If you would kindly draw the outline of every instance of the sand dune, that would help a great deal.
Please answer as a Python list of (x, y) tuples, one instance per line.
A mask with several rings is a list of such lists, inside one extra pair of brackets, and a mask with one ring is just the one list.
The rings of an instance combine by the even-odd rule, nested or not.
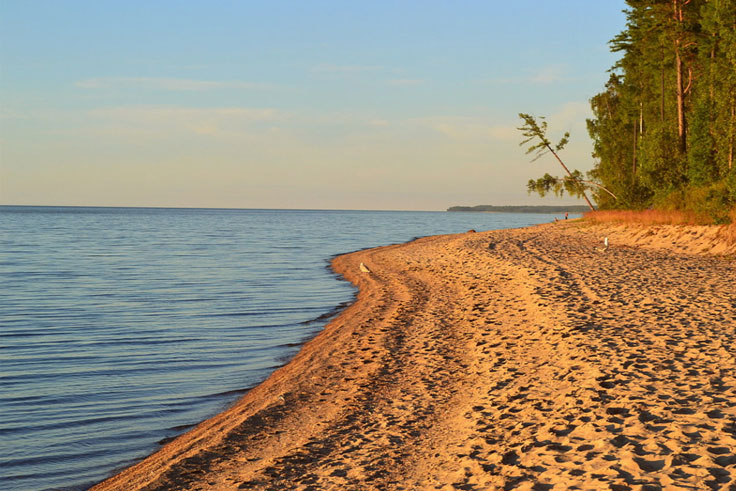
[[(205, 422), (139, 464), (101, 484), (94, 489), (466, 489), (736, 489), (736, 262), (721, 257), (680, 253), (637, 240), (637, 234), (612, 228), (554, 224), (524, 229), (432, 237), (405, 244), (362, 251), (334, 259), (333, 268), (360, 287), (359, 298), (288, 363), (229, 410)], [(599, 252), (603, 236), (610, 236), (610, 249)], [(360, 272), (361, 261), (371, 272)]]

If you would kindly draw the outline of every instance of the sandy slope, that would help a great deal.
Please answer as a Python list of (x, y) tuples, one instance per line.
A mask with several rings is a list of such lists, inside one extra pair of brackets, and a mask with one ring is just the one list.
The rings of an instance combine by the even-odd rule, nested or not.
[[(736, 262), (723, 258), (672, 253), (666, 250), (631, 247), (637, 239), (622, 232), (605, 252), (596, 251), (608, 229), (570, 224), (437, 237), (340, 256), (333, 267), (361, 288), (360, 298), (287, 364), (228, 411), (198, 426), (143, 462), (99, 485), (96, 489), (648, 489), (736, 489)], [(360, 261), (370, 266), (372, 274), (359, 272)]]

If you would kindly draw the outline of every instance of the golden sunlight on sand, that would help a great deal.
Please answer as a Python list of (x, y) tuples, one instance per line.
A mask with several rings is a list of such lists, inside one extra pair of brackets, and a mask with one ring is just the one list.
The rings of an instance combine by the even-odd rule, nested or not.
[[(650, 231), (569, 223), (510, 230), (431, 237), (404, 244), (357, 252), (336, 258), (332, 267), (360, 288), (359, 298), (289, 362), (227, 411), (199, 425), (142, 462), (97, 486), (96, 490), (167, 489), (450, 489), (736, 489), (736, 264), (732, 259), (702, 254), (702, 249), (734, 254), (733, 246), (721, 246), (709, 230), (659, 227)], [(610, 248), (600, 252), (604, 237), (609, 237)], [(360, 273), (361, 262), (371, 273)]]

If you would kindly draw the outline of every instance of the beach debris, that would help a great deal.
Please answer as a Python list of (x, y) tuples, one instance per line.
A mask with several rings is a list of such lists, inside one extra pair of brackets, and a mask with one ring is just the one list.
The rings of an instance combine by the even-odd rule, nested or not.
[(601, 252), (605, 252), (608, 249), (609, 245), (608, 237), (605, 237), (604, 240), (604, 247), (602, 248), (597, 248), (595, 249)]
[(469, 233), (476, 233), (476, 230), (474, 229), (470, 229), (466, 232)]
[(360, 270), (365, 273), (371, 273), (370, 269), (363, 263), (361, 262), (359, 266)]

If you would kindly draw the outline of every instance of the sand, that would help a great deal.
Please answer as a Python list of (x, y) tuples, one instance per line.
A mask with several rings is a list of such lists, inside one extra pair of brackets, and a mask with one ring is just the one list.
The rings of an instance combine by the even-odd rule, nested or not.
[[(359, 298), (301, 350), (296, 357), (226, 411), (176, 439), (145, 460), (93, 488), (99, 490), (168, 489), (350, 489), (537, 489), (736, 489), (736, 261), (706, 252), (729, 252), (729, 247), (716, 244), (706, 251), (704, 239), (686, 229), (666, 227), (649, 234), (640, 230), (564, 223), (521, 229), (431, 237), (404, 244), (361, 251), (335, 258), (333, 268), (360, 288)], [(601, 252), (603, 236), (609, 236), (610, 248)], [(360, 272), (361, 261), (372, 271)]]

